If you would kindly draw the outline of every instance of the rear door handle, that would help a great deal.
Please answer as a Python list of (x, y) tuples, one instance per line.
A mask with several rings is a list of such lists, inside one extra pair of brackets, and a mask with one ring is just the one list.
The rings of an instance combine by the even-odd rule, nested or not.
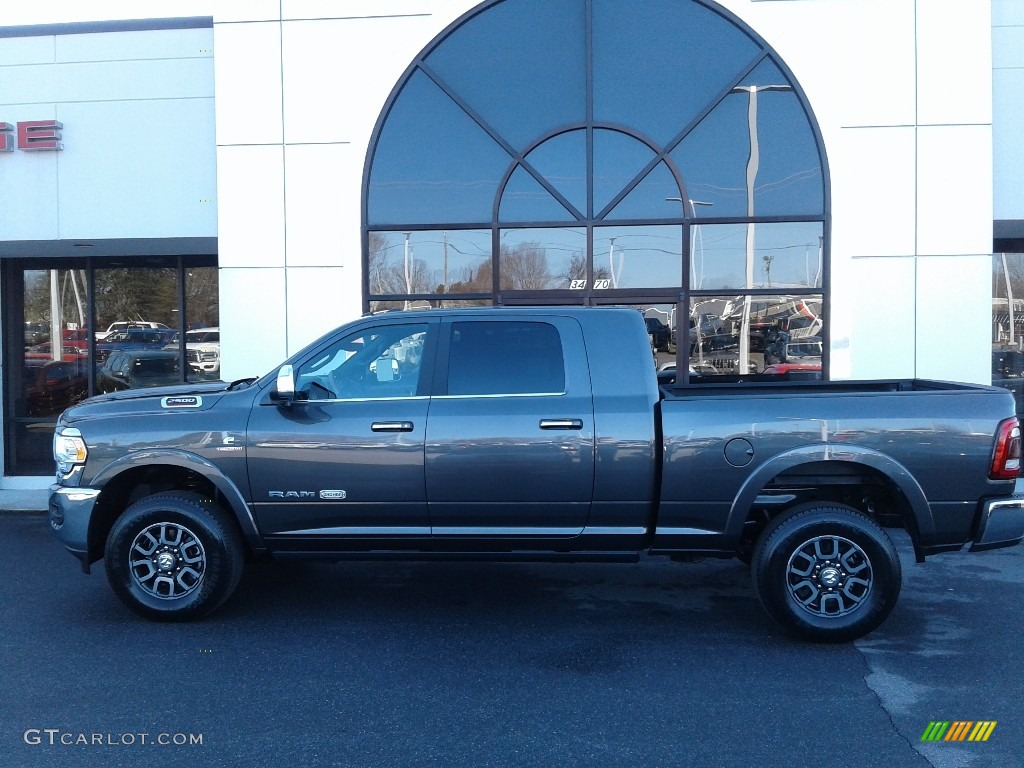
[(370, 429), (374, 432), (411, 432), (415, 429), (412, 421), (394, 421), (392, 422), (373, 422)]
[(582, 419), (541, 419), (539, 425), (541, 429), (548, 430), (580, 430), (584, 427)]

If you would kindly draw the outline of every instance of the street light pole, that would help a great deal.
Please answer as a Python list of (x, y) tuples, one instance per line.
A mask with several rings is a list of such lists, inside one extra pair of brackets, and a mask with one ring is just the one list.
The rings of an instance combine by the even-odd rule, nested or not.
[(616, 273), (614, 259), (614, 243), (617, 237), (610, 237), (609, 258), (609, 263), (610, 275), (612, 283), (612, 287), (618, 289), (618, 279)]
[[(756, 178), (759, 168), (760, 157), (757, 126), (758, 93), (765, 91), (785, 91), (792, 90), (792, 86), (787, 85), (735, 86), (730, 93), (746, 93), (748, 97), (747, 124), (750, 149), (746, 171), (747, 215), (748, 219), (746, 241), (745, 288), (749, 291), (753, 286), (755, 243), (755, 225), (752, 219), (754, 215), (754, 195)], [(749, 357), (751, 297), (749, 293), (744, 296), (744, 301), (739, 342), (739, 358), (737, 362), (737, 373), (746, 373)]]
[(406, 293), (406, 298), (404, 302), (404, 309), (408, 310), (410, 305), (408, 295), (412, 292), (410, 271), (409, 254), (409, 248), (410, 232), (404, 232), (404, 274)]

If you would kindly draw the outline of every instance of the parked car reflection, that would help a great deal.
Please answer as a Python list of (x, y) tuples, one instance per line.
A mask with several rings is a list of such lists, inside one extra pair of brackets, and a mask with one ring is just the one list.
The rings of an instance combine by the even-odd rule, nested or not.
[(27, 368), (25, 393), (26, 415), (31, 417), (54, 416), (59, 414), (67, 408), (85, 399), (88, 395), (88, 375), (85, 360), (73, 360), (71, 361), (54, 361), (32, 368)]
[[(51, 342), (46, 342), (27, 348), (24, 352), (24, 361), (26, 366), (31, 367), (42, 366), (55, 360)], [(60, 360), (67, 361), (85, 360), (88, 356), (88, 350), (86, 346), (77, 346), (66, 343), (61, 346)]]
[(779, 332), (774, 341), (767, 344), (764, 349), (764, 358), (766, 365), (785, 363), (801, 363), (805, 364), (816, 363), (820, 365), (822, 354), (822, 342), (821, 337), (815, 336), (795, 339), (791, 339), (789, 334), (785, 332)]
[(109, 334), (103, 341), (95, 343), (97, 362), (103, 362), (115, 350), (160, 350), (170, 342), (174, 335), (173, 331), (160, 329), (138, 328), (128, 328), (130, 329)]
[(107, 393), (129, 389), (173, 385), (180, 381), (178, 352), (171, 350), (120, 350), (112, 352), (98, 372), (96, 384), (98, 392)]
[[(214, 379), (220, 378), (220, 347), (219, 328), (213, 327), (187, 331), (185, 335), (186, 345), (186, 360), (190, 370), (203, 378)], [(177, 350), (179, 346), (179, 334), (176, 333), (164, 348), (170, 350)]]

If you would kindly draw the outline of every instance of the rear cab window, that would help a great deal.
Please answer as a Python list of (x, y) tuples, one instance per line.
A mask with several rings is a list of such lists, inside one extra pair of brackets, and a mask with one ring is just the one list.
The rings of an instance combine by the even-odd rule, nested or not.
[(447, 377), (447, 395), (455, 396), (522, 394), (563, 394), (566, 390), (566, 373), (561, 339), (558, 330), (550, 323), (534, 321), (459, 321), (451, 323)]

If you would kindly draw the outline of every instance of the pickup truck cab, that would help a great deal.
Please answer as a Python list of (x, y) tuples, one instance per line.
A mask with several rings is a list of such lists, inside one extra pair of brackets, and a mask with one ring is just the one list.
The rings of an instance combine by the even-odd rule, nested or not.
[(61, 415), (53, 441), (58, 475), (50, 500), (50, 525), (86, 570), (102, 557), (112, 589), (134, 612), (158, 620), (192, 619), (210, 613), (233, 593), (247, 558), (447, 558), (636, 561), (643, 552), (676, 558), (737, 557), (752, 565), (755, 589), (770, 616), (798, 634), (814, 640), (845, 641), (875, 629), (892, 610), (900, 590), (900, 561), (884, 526), (907, 528), (919, 560), (940, 551), (1010, 546), (1024, 538), (1024, 489), (1017, 486), (1021, 438), (1010, 393), (990, 387), (920, 381), (699, 384), (658, 386), (644, 319), (636, 310), (580, 307), (410, 311), (367, 316), (324, 336), (260, 379), (119, 392), (88, 400)]

